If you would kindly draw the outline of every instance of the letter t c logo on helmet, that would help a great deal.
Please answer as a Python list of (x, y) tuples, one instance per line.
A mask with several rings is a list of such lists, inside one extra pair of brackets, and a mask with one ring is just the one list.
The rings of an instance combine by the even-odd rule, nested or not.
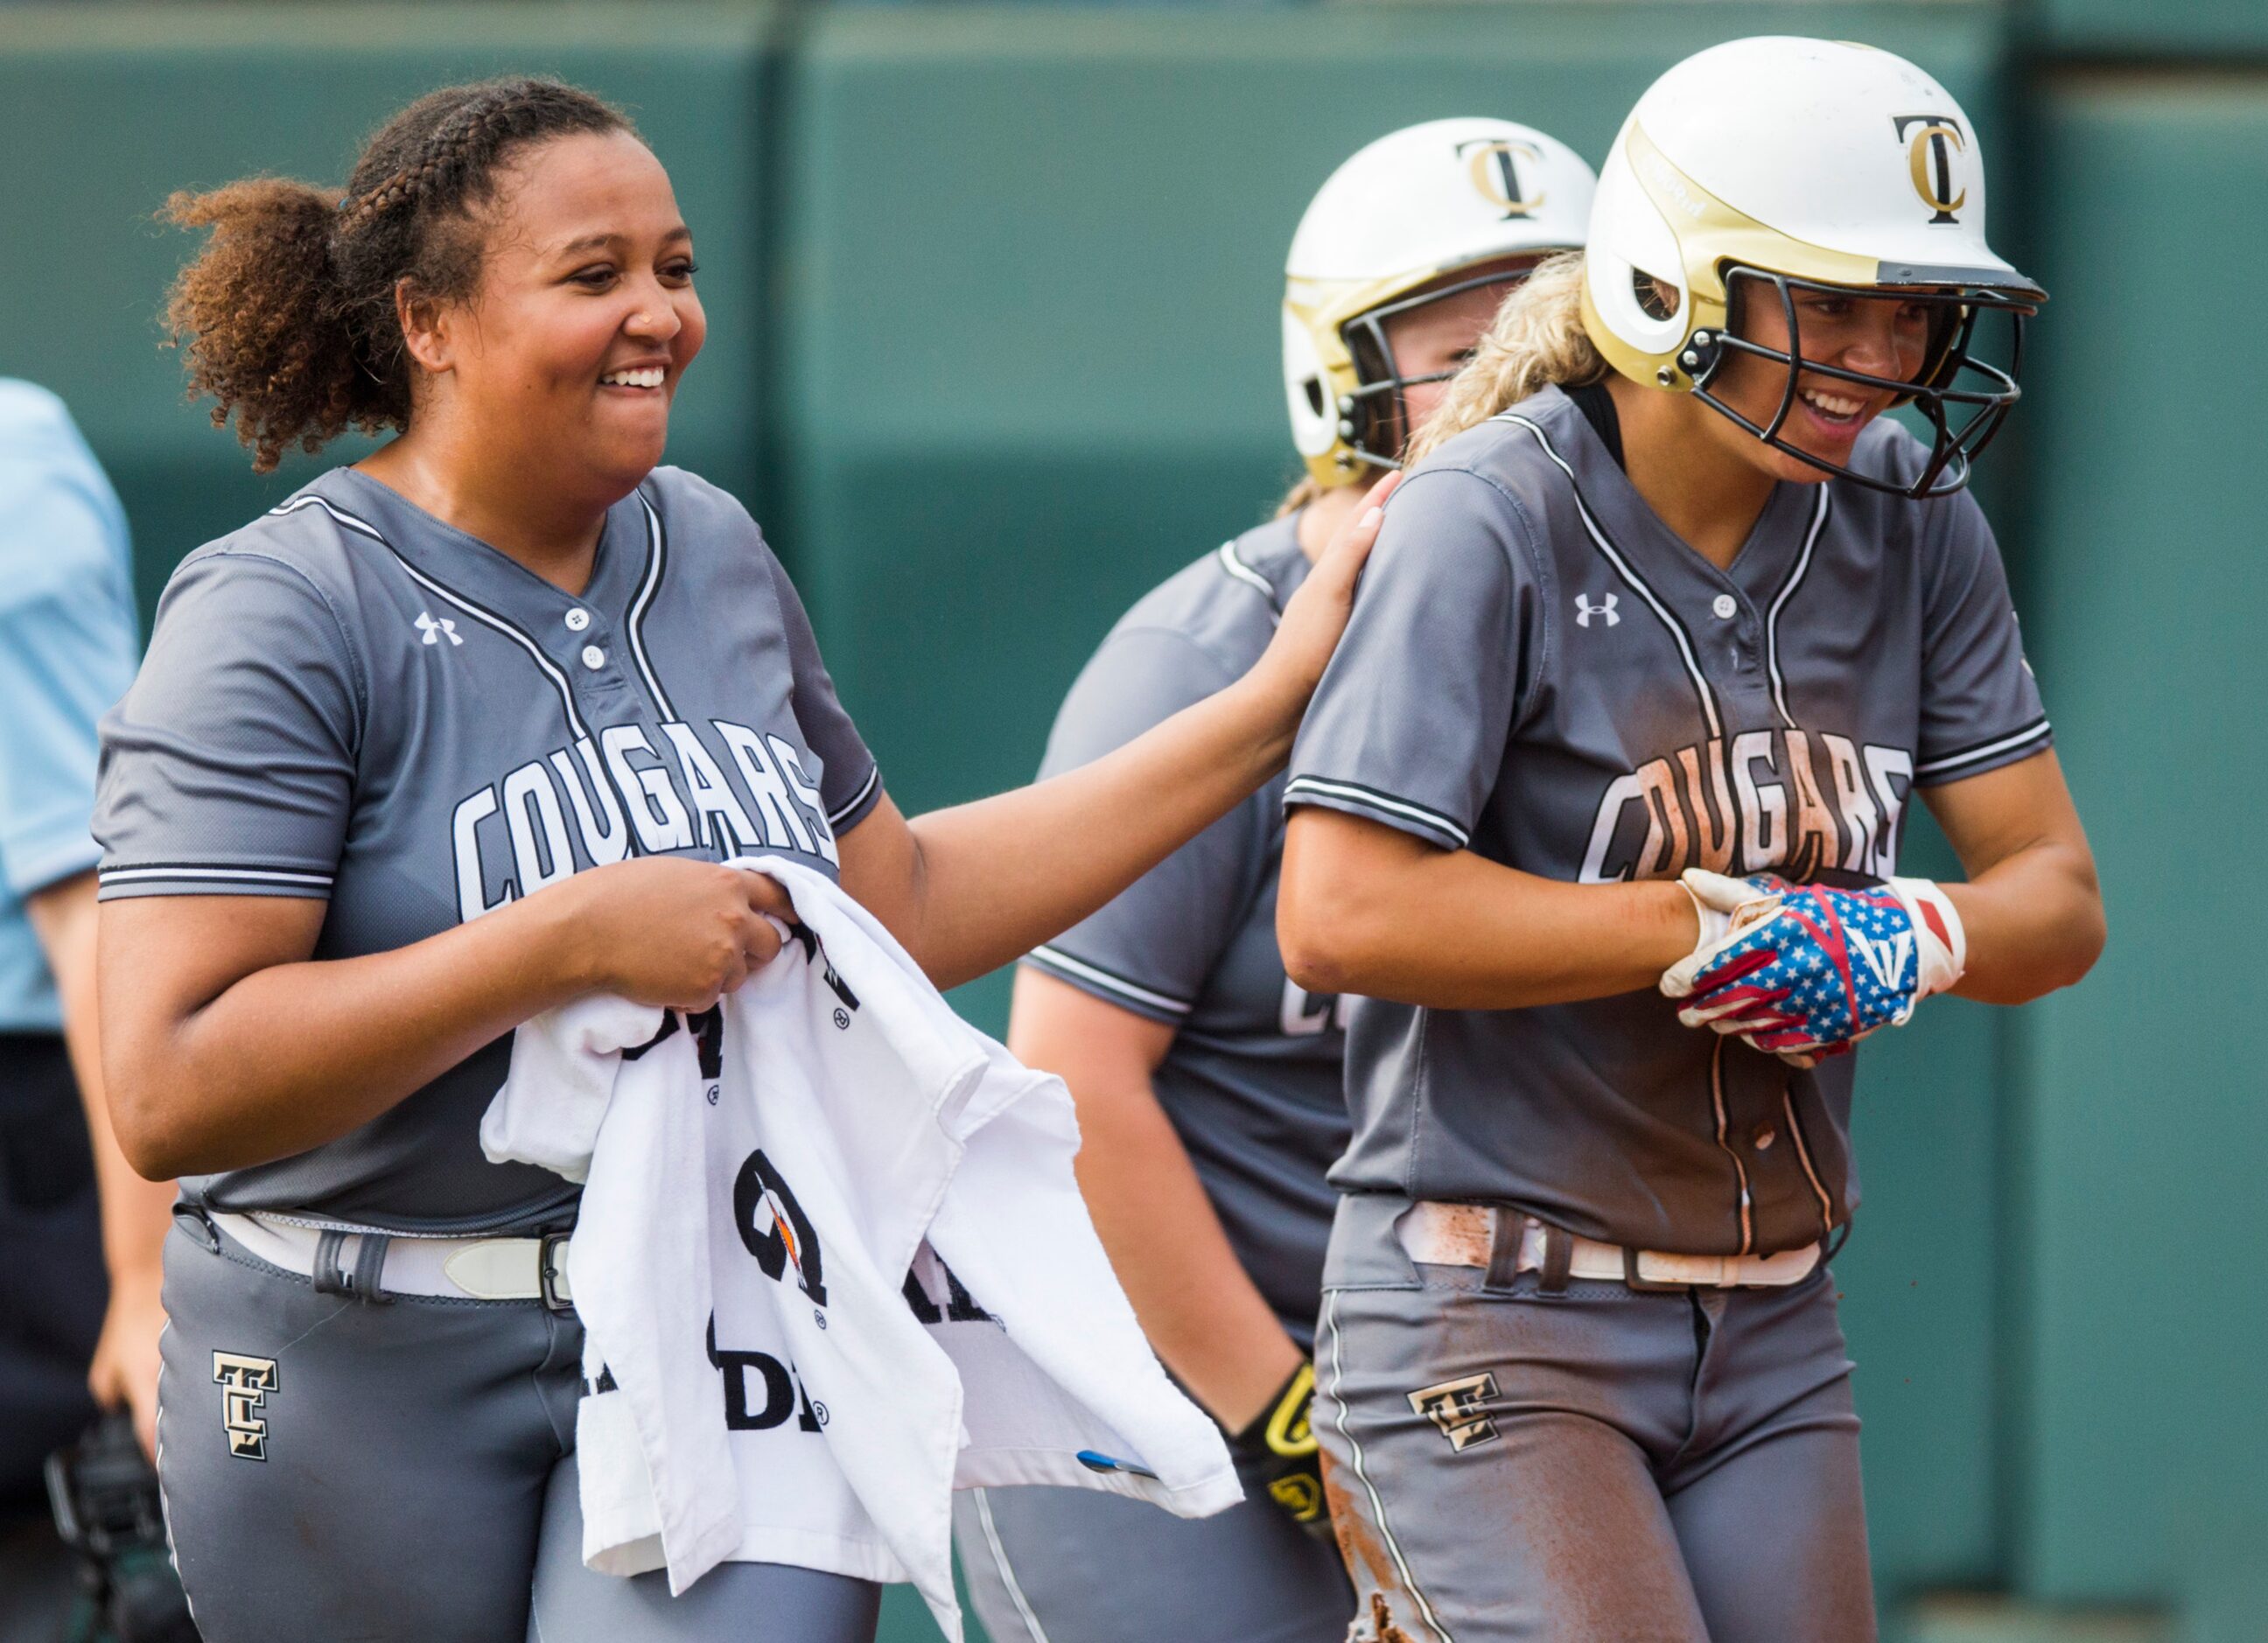
[(1476, 138), (1457, 144), (1456, 152), (1468, 156), (1469, 173), (1476, 189), (1492, 205), (1501, 208), (1506, 220), (1530, 217), (1546, 203), (1549, 190), (1540, 189), (1531, 197), (1525, 193), (1521, 167), (1522, 159), (1532, 168), (1541, 168), (1544, 155), (1534, 143), (1500, 138)]
[(1955, 181), (1956, 158), (1967, 147), (1959, 126), (1942, 114), (1910, 114), (1895, 116), (1892, 123), (1900, 139), (1907, 142), (1911, 177), (1916, 194), (1933, 212), (1931, 224), (1957, 224), (1957, 213), (1968, 201), (1968, 188)]

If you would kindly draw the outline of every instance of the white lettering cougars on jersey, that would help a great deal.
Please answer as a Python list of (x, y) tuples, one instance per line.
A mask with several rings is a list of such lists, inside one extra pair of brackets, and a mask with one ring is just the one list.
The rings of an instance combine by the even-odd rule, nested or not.
[(460, 917), (468, 921), (557, 881), (577, 870), (576, 843), (590, 866), (623, 860), (634, 829), (644, 851), (701, 848), (732, 855), (788, 850), (839, 864), (839, 853), (819, 793), (804, 772), (799, 754), (784, 740), (719, 718), (704, 727), (725, 757), (718, 758), (695, 726), (673, 720), (659, 726), (675, 762), (674, 773), (637, 725), (608, 726), (600, 733), (600, 755), (587, 737), (528, 762), (458, 801), (448, 821)]
[(1675, 878), (1689, 866), (1740, 877), (1769, 870), (1803, 882), (1831, 869), (1876, 879), (1894, 874), (1903, 810), (1912, 786), (1913, 757), (1908, 749), (1857, 742), (1845, 734), (1787, 729), (1755, 731), (1684, 746), (1612, 781), (1600, 801), (1578, 880), (1586, 883)]

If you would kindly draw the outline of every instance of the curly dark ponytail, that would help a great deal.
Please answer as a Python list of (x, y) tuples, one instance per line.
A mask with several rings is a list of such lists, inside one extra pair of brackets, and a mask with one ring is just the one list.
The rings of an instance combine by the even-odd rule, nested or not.
[(232, 416), (258, 472), (269, 472), (293, 444), (311, 453), (351, 427), (372, 432), (405, 427), (410, 412), (410, 375), (395, 307), (394, 290), (405, 279), (423, 295), (446, 301), (468, 297), (478, 284), (482, 244), (474, 213), (492, 198), (500, 169), (523, 145), (566, 135), (635, 130), (623, 114), (589, 93), (547, 79), (512, 78), (458, 86), (431, 93), (396, 114), (368, 143), (342, 194), (284, 179), (248, 179), (202, 194), (176, 193), (164, 214), (180, 227), (212, 229), (206, 248), (176, 278), (166, 314), (174, 342), (185, 344), (191, 393), (213, 398), (212, 423), (225, 427)]

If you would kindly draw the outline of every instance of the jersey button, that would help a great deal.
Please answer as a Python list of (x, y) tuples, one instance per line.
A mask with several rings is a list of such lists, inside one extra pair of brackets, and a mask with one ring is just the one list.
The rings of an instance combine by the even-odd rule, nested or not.
[(1770, 1124), (1758, 1125), (1753, 1135), (1753, 1145), (1758, 1152), (1769, 1151), (1776, 1140), (1776, 1131)]
[(591, 619), (588, 611), (577, 607), (567, 611), (564, 617), (565, 625), (571, 631), (581, 633), (589, 627)]
[(1729, 593), (1721, 593), (1714, 599), (1712, 608), (1714, 615), (1720, 620), (1731, 620), (1737, 613), (1739, 608), (1736, 600)]
[(594, 671), (602, 667), (606, 661), (606, 654), (599, 646), (593, 645), (585, 646), (580, 654), (582, 662), (586, 668)]

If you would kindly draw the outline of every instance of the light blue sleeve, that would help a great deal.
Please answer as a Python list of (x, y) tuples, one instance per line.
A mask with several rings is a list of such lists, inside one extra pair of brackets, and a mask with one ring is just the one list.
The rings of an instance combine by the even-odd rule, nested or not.
[(97, 764), (97, 721), (131, 683), (138, 637), (127, 578), (123, 519), (114, 497), (65, 420), (54, 429), (11, 427), (0, 440), (0, 877), (17, 896), (26, 895), (93, 867), (99, 853), (90, 830)]

